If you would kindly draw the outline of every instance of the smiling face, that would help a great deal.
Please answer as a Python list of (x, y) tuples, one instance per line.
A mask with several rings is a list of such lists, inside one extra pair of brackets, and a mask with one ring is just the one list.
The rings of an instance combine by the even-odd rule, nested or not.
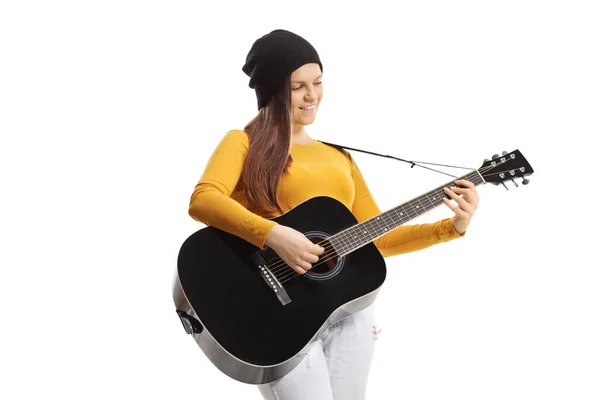
[(309, 63), (302, 66), (296, 70), (291, 74), (291, 117), (295, 132), (299, 128), (303, 129), (304, 125), (308, 125), (314, 122), (319, 105), (323, 95), (323, 86), (321, 82), (322, 73), (318, 64), (314, 63)]

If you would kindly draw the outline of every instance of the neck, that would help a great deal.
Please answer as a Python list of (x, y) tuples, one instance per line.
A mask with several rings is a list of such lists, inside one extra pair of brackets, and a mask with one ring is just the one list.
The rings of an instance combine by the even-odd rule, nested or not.
[[(340, 255), (345, 255), (375, 240), (401, 225), (443, 204), (442, 198), (449, 198), (443, 190), (444, 186), (450, 187), (456, 184), (452, 181), (444, 185), (430, 191), (412, 200), (402, 204), (394, 208), (351, 227), (330, 237), (330, 241), (336, 250)], [(477, 169), (457, 179), (466, 179), (477, 185), (484, 183), (485, 181)]]
[(294, 124), (292, 125), (291, 134), (291, 139), (292, 143), (304, 143), (308, 141), (312, 140), (307, 134), (305, 130), (305, 126), (303, 125), (298, 124)]

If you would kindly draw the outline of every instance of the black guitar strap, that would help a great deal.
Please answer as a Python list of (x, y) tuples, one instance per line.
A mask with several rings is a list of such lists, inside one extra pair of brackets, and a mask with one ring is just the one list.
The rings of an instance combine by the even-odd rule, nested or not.
[(417, 166), (436, 172), (456, 178), (456, 176), (425, 166), (420, 164), (425, 164), (439, 166), (444, 167), (464, 169), (471, 170), (475, 169), (472, 168), (442, 164), (433, 163), (416, 161), (411, 161), (396, 157), (388, 155), (384, 155), (377, 153), (369, 151), (353, 148), (335, 144), (322, 141), (318, 140), (322, 143), (333, 147), (356, 151), (377, 156), (381, 157), (394, 159), (400, 161), (411, 164), (411, 168)]

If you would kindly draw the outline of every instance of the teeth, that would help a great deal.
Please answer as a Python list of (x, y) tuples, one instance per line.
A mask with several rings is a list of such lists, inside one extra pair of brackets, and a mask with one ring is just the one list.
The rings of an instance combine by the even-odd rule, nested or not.
[(301, 107), (301, 109), (307, 110), (311, 110), (315, 108), (317, 106), (313, 105), (311, 106), (305, 107)]

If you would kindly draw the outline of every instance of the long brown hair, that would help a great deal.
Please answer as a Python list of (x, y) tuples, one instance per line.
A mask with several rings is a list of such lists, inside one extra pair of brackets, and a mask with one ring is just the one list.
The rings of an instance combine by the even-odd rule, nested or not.
[(242, 172), (242, 177), (248, 208), (269, 212), (275, 212), (284, 213), (278, 202), (277, 193), (280, 179), (287, 170), (291, 162), (289, 151), (291, 143), (291, 79), (289, 75), (282, 86), (259, 111), (258, 115), (244, 127), (249, 136), (249, 147)]

